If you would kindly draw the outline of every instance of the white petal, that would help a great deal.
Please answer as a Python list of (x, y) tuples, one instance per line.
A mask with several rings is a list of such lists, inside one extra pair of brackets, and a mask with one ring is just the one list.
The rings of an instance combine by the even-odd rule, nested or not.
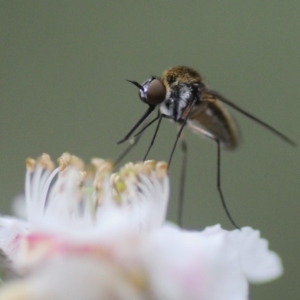
[(6, 254), (0, 249), (0, 272), (1, 276), (0, 281), (0, 287), (2, 283), (2, 279), (5, 280), (17, 277), (16, 270), (15, 272), (14, 267), (12, 263)]
[(135, 300), (145, 300), (149, 299), (149, 291), (139, 288), (129, 274), (124, 273), (123, 270), (112, 264), (108, 261), (96, 259), (89, 257), (68, 257), (61, 260), (53, 261), (52, 263), (38, 270), (29, 278), (23, 280), (3, 287), (0, 291), (0, 300), (66, 300), (81, 300), (104, 299)]
[(273, 280), (281, 276), (283, 272), (283, 268), (281, 260), (278, 254), (268, 249), (268, 241), (260, 237), (260, 232), (249, 227), (245, 227), (240, 230), (229, 231), (222, 229), (220, 225), (216, 225), (211, 227), (208, 227), (201, 233), (207, 236), (212, 236), (222, 234), (225, 236), (227, 243), (239, 253), (240, 261), (244, 273), (250, 283), (262, 283)]
[(178, 299), (225, 300), (229, 299), (234, 300), (246, 300), (248, 292), (248, 284), (240, 266), (239, 259), (237, 252), (228, 247), (223, 235), (207, 237), (203, 236), (197, 232), (192, 232), (182, 231), (174, 227), (169, 226), (165, 226), (161, 231), (154, 234), (145, 248), (145, 256), (149, 273), (152, 274), (152, 283), (159, 298), (166, 299)]
[(241, 261), (242, 267), (249, 282), (254, 283), (262, 283), (273, 280), (281, 276), (283, 272), (283, 268), (281, 260), (278, 254), (268, 249), (268, 241), (260, 237), (260, 232), (249, 227), (245, 227), (240, 230), (235, 230), (229, 233), (228, 238), (230, 243), (239, 253)]
[(121, 197), (120, 204), (116, 205), (114, 200), (107, 201), (98, 208), (97, 215), (97, 225), (98, 227), (106, 228), (109, 232), (109, 228), (118, 229), (122, 232), (126, 231), (137, 232), (147, 231), (157, 229), (161, 227), (165, 219), (168, 201), (169, 189), (169, 181), (167, 175), (162, 178), (158, 178), (157, 174), (153, 171), (151, 173), (146, 175), (142, 173), (137, 175), (132, 181), (130, 177), (126, 179), (126, 190), (120, 194)]

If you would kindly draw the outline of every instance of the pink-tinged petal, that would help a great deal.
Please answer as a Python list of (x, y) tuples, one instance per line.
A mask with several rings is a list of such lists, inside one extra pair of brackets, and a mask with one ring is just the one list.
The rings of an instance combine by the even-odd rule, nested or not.
[(14, 262), (18, 253), (20, 249), (20, 244), (25, 235), (28, 233), (28, 223), (24, 221), (19, 220), (9, 217), (0, 217), (0, 248), (7, 257), (13, 262)]
[[(112, 162), (94, 158), (91, 168), (85, 168), (83, 161), (65, 152), (59, 160), (59, 168), (55, 167), (49, 156), (44, 154), (36, 160), (28, 159), (26, 179), (26, 201), (28, 213), (28, 223), (9, 218), (0, 218), (0, 247), (8, 258), (12, 260), (17, 271), (24, 275), (34, 274), (28, 281), (22, 298), (23, 289), (11, 298), (0, 299), (85, 299), (91, 295), (95, 298), (137, 299), (246, 300), (248, 295), (248, 282), (260, 282), (273, 279), (281, 272), (279, 258), (268, 250), (267, 242), (259, 237), (259, 233), (249, 228), (231, 232), (224, 230), (219, 225), (208, 228), (201, 232), (186, 231), (174, 226), (164, 223), (169, 195), (168, 164), (151, 161), (136, 164), (128, 163), (117, 173), (110, 175), (114, 167)], [(95, 287), (96, 294), (90, 294)], [(126, 298), (128, 290), (130, 297)]]
[(144, 282), (143, 272), (137, 269), (136, 272), (127, 271), (110, 261), (104, 260), (97, 258), (74, 256), (70, 256), (63, 259), (58, 259), (50, 264), (46, 264), (43, 268), (37, 270), (28, 278), (22, 281), (18, 281), (6, 286), (0, 290), (0, 300), (61, 300), (104, 299), (133, 300), (149, 300), (151, 295)]
[(247, 281), (242, 271), (236, 251), (232, 251), (232, 247), (228, 247), (223, 235), (208, 237), (202, 237), (200, 233), (194, 232), (183, 231), (174, 227), (164, 227), (164, 229), (152, 236), (146, 244), (144, 251), (145, 258), (153, 290), (163, 299), (182, 299), (221, 300), (225, 299), (238, 300), (247, 299), (248, 291), (248, 286)]

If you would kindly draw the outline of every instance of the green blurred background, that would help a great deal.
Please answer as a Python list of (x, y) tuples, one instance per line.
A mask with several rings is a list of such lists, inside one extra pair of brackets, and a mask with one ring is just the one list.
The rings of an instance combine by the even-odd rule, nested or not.
[[(142, 82), (151, 75), (160, 75), (165, 68), (177, 65), (187, 65), (199, 70), (210, 86), (222, 93), (239, 105), (300, 142), (299, 126), (300, 92), (300, 1), (255, 1), (246, 1), (120, 1), (0, 1), (1, 56), (0, 83), (0, 139), (1, 143), (0, 160), (0, 197), (1, 211), (8, 212), (12, 198), (23, 191), (25, 157), (35, 157), (45, 151), (55, 158), (65, 151), (69, 151), (87, 160), (93, 157), (116, 158), (126, 146), (116, 144), (147, 108), (139, 101), (136, 88), (124, 81), (130, 79)], [(300, 290), (299, 283), (299, 208), (300, 203), (299, 172), (299, 148), (293, 148), (248, 119), (232, 111), (242, 131), (242, 146), (233, 153), (224, 153), (222, 163), (223, 190), (230, 210), (238, 224), (258, 228), (270, 242), (271, 248), (281, 254), (285, 268), (284, 278), (270, 284), (251, 288), (252, 299), (299, 299)], [(189, 158), (184, 225), (190, 228), (199, 228), (218, 223), (228, 229), (232, 228), (222, 208), (216, 189), (216, 146), (186, 130), (189, 149)], [(176, 126), (165, 119), (149, 158), (167, 161), (177, 131)], [(169, 218), (175, 221), (181, 152), (177, 149), (171, 169), (171, 183), (172, 187)], [(153, 127), (143, 137), (140, 143), (126, 160), (142, 160), (154, 129)]]

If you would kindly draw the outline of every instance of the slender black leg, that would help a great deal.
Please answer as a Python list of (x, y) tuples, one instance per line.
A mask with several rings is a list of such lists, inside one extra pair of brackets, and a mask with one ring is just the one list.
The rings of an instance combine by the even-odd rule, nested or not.
[(240, 229), (240, 227), (236, 224), (231, 215), (227, 207), (223, 194), (221, 186), (221, 152), (220, 141), (218, 140), (216, 140), (217, 146), (217, 188), (221, 199), (222, 205), (225, 211), (227, 216), (235, 228)]
[(184, 208), (184, 201), (185, 181), (186, 177), (187, 161), (187, 156), (188, 152), (187, 145), (186, 141), (182, 135), (180, 139), (181, 141), (182, 160), (182, 164), (180, 174), (180, 181), (179, 186), (180, 184), (179, 190), (178, 209), (177, 221), (179, 226), (182, 227), (182, 223)]
[(157, 117), (156, 117), (142, 128), (136, 135), (135, 134), (133, 138), (130, 142), (130, 145), (122, 152), (116, 160), (115, 162), (115, 166), (119, 164), (134, 147), (135, 146), (137, 145), (142, 135), (146, 129), (156, 121), (157, 121), (160, 115), (160, 112), (158, 111)]
[(143, 160), (145, 161), (154, 143), (157, 133), (161, 123), (161, 121), (164, 115), (162, 114), (160, 114), (159, 117), (158, 123), (152, 139), (147, 151), (145, 155)]
[(134, 137), (140, 136), (146, 129), (156, 121), (159, 119), (160, 115), (160, 111), (158, 109), (158, 113), (157, 117), (156, 117), (142, 128), (139, 132), (134, 135)]
[(138, 143), (142, 135), (142, 134), (138, 136), (133, 138), (130, 142), (130, 144), (119, 156), (116, 160), (115, 162), (115, 166), (117, 166), (127, 155)]
[(136, 129), (146, 120), (148, 116), (152, 113), (156, 106), (151, 106), (149, 105), (148, 109), (146, 111), (133, 127), (122, 140), (118, 141), (117, 144), (120, 144), (124, 142), (130, 138), (131, 134), (133, 134)]
[(186, 124), (188, 118), (190, 114), (191, 113), (196, 101), (196, 98), (191, 104), (185, 118), (184, 119), (176, 137), (176, 139), (171, 152), (168, 163), (168, 168), (170, 168), (171, 162), (176, 148), (177, 144), (182, 132), (184, 127)]

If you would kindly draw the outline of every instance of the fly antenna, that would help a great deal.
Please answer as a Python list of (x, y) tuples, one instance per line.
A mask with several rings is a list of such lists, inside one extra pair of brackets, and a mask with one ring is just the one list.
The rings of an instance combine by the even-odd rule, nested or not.
[(138, 82), (125, 79), (127, 80), (125, 81), (127, 81), (138, 87), (139, 89), (143, 90), (143, 88)]

